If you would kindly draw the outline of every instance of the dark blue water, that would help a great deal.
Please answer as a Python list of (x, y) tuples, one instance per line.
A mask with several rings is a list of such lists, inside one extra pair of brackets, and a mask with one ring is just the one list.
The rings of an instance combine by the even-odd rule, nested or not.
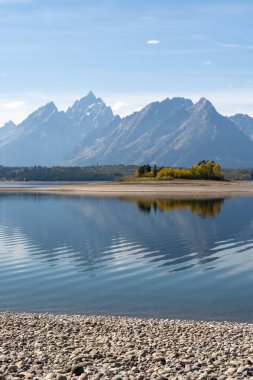
[(201, 201), (174, 201), (162, 199), (144, 200), (129, 198), (122, 199), (61, 196), (30, 194), (2, 194), (0, 198), (0, 310), (67, 312), (73, 313), (151, 316), (181, 318), (253, 321), (253, 198), (222, 199)]

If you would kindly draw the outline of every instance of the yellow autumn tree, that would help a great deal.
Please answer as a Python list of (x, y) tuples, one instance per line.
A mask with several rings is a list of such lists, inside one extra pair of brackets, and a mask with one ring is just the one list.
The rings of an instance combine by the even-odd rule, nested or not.
[(210, 161), (202, 161), (195, 165), (192, 165), (190, 169), (178, 168), (171, 168), (167, 167), (162, 169), (157, 172), (157, 178), (162, 180), (179, 179), (217, 179), (215, 180), (223, 179), (223, 175), (219, 164), (209, 160)]

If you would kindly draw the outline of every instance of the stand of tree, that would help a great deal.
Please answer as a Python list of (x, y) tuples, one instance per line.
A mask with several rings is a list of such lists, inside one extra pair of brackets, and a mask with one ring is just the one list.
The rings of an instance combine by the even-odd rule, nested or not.
[[(193, 172), (196, 177), (192, 177), (192, 173), (188, 171), (192, 169), (168, 168), (157, 168), (157, 166), (143, 165), (138, 168), (134, 165), (124, 166), (126, 165), (108, 165), (102, 166), (96, 165), (89, 167), (43, 167), (39, 166), (29, 167), (8, 167), (0, 166), (0, 180), (19, 181), (104, 181), (119, 180), (125, 177), (131, 177), (135, 174), (136, 177), (163, 179), (184, 178), (202, 178), (203, 173), (203, 163), (202, 166)], [(249, 168), (250, 169), (223, 169), (222, 174), (226, 180), (242, 180), (249, 181), (253, 180), (253, 170)], [(209, 165), (205, 164), (204, 168), (207, 169)], [(199, 166), (201, 163), (197, 164), (192, 167)], [(195, 174), (200, 170), (201, 174)], [(201, 161), (206, 163), (209, 161)]]
[(212, 161), (207, 161), (203, 160), (196, 165), (192, 165), (190, 169), (180, 168), (176, 168), (166, 167), (158, 169), (155, 164), (153, 168), (148, 164), (141, 166), (136, 170), (135, 175), (138, 178), (144, 177), (147, 178), (155, 178), (161, 180), (186, 179), (195, 179), (216, 180), (220, 180), (224, 179), (224, 177), (219, 164)]
[(101, 166), (96, 165), (91, 167), (63, 167), (59, 166), (55, 167), (43, 167), (39, 166), (29, 167), (6, 167), (0, 166), (0, 180), (5, 181), (75, 181), (111, 181), (120, 179), (125, 176), (129, 176), (133, 175), (136, 168), (136, 166), (113, 165)]

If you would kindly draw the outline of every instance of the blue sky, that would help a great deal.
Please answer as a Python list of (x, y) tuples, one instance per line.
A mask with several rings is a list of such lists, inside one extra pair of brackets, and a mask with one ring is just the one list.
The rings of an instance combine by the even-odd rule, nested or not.
[(236, 1), (230, 0), (66, 0), (0, 0), (0, 124), (9, 119), (19, 121), (43, 103), (54, 100), (59, 109), (64, 109), (76, 99), (84, 95), (90, 90), (110, 104), (116, 112), (123, 115), (131, 112), (154, 100), (159, 100), (166, 97), (181, 96), (189, 97), (195, 101), (202, 96), (209, 98), (220, 112), (227, 114), (241, 112), (253, 115), (253, 0)]

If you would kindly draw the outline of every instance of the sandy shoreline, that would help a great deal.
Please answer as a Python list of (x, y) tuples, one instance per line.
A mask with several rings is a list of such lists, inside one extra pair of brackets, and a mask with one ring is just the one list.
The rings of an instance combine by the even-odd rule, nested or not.
[(245, 324), (221, 322), (203, 322), (151, 319), (142, 319), (122, 317), (69, 316), (63, 315), (15, 313), (2, 313), (0, 315), (0, 380), (19, 379), (50, 379), (67, 380), (72, 379), (131, 380), (200, 379), (205, 380), (245, 379), (253, 376), (253, 347), (252, 340), (253, 324)]
[[(71, 184), (47, 187), (42, 183), (36, 187), (29, 187), (24, 188), (16, 187), (12, 184), (13, 187), (9, 188), (0, 187), (0, 193), (12, 193), (16, 192), (21, 193), (35, 193), (54, 194), (69, 195), (104, 196), (127, 196), (131, 195), (138, 196), (155, 196), (173, 198), (195, 198), (204, 197), (208, 198), (217, 197), (231, 197), (247, 195), (253, 195), (253, 182), (229, 182), (207, 181), (193, 181), (177, 180), (179, 181), (157, 182), (105, 182), (95, 183), (93, 182), (76, 184)], [(29, 182), (24, 185), (29, 186)]]

